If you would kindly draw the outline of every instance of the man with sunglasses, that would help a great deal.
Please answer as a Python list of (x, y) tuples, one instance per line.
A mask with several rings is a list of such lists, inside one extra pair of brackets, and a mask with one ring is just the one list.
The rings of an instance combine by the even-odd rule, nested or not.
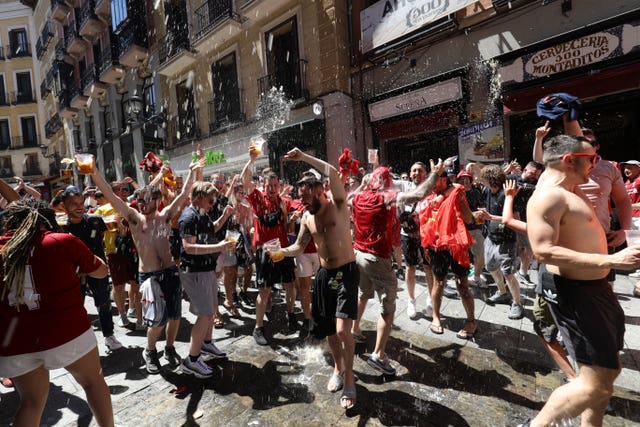
[(606, 278), (612, 268), (627, 270), (640, 267), (640, 246), (633, 246), (613, 254), (607, 253), (607, 234), (597, 219), (597, 212), (579, 187), (589, 182), (591, 172), (597, 161), (597, 156), (589, 142), (569, 135), (559, 135), (545, 142), (543, 157), (546, 170), (527, 206), (527, 232), (534, 254), (546, 267), (540, 278), (544, 288), (544, 294), (569, 352), (580, 367), (578, 378), (554, 391), (539, 414), (521, 426), (547, 426), (562, 419), (581, 415), (583, 425), (602, 425), (604, 413), (613, 390), (613, 382), (620, 372), (619, 352), (623, 346), (625, 323), (624, 313)]
[(94, 182), (120, 215), (127, 220), (139, 257), (139, 275), (141, 284), (150, 279), (157, 281), (162, 291), (166, 305), (167, 323), (147, 328), (147, 347), (143, 352), (147, 372), (151, 374), (159, 374), (160, 364), (156, 348), (156, 343), (166, 325), (166, 342), (164, 356), (172, 365), (179, 363), (180, 359), (173, 345), (176, 338), (181, 317), (181, 296), (182, 292), (178, 269), (171, 256), (169, 241), (171, 219), (181, 208), (188, 195), (192, 185), (195, 170), (203, 166), (204, 161), (196, 161), (189, 164), (189, 174), (182, 192), (167, 206), (158, 212), (158, 204), (161, 200), (161, 190), (156, 186), (146, 186), (135, 191), (135, 197), (139, 211), (131, 207), (113, 192), (97, 168), (91, 175)]

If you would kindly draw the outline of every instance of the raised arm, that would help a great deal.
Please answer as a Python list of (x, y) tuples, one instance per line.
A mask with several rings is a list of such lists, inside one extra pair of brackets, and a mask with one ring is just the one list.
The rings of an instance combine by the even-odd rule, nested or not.
[(515, 231), (526, 235), (527, 232), (526, 227), (526, 223), (514, 218), (513, 211), (513, 206), (515, 197), (519, 191), (515, 180), (507, 180), (503, 185), (505, 195), (505, 199), (502, 212), (502, 223)]
[(39, 192), (33, 187), (25, 183), (23, 179), (21, 177), (15, 176), (14, 178), (18, 184), (18, 186), (16, 189), (17, 193), (21, 190), (23, 190), (34, 198), (36, 199), (40, 199), (41, 197), (41, 193)]
[(285, 160), (292, 160), (303, 161), (321, 172), (325, 175), (329, 177), (331, 196), (336, 205), (340, 205), (346, 201), (346, 194), (341, 177), (337, 169), (326, 161), (317, 158), (303, 152), (297, 148), (294, 148), (287, 153), (284, 157)]
[(438, 179), (444, 168), (444, 165), (442, 159), (438, 159), (437, 165), (433, 160), (430, 160), (430, 172), (426, 179), (417, 187), (413, 190), (408, 192), (402, 192), (398, 194), (397, 203), (411, 203), (419, 201), (430, 193), (431, 193)]
[(120, 215), (132, 224), (137, 224), (139, 221), (139, 213), (125, 202), (120, 199), (113, 191), (110, 185), (106, 181), (96, 166), (90, 176), (93, 181), (106, 198)]
[(169, 205), (163, 209), (162, 214), (164, 215), (166, 214), (170, 218), (174, 216), (183, 205), (189, 195), (191, 188), (193, 184), (195, 175), (197, 170), (202, 168), (204, 164), (204, 159), (192, 161), (189, 167), (189, 173), (183, 187), (181, 192), (177, 195)]
[(245, 165), (241, 173), (242, 180), (245, 191), (248, 192), (252, 185), (251, 177), (251, 173), (252, 167), (258, 155), (255, 150), (249, 149), (249, 156), (250, 156), (249, 160)]
[(549, 120), (547, 120), (544, 126), (537, 128), (535, 134), (535, 141), (534, 141), (532, 157), (535, 162), (542, 163), (543, 161), (543, 139), (547, 136), (551, 129)]

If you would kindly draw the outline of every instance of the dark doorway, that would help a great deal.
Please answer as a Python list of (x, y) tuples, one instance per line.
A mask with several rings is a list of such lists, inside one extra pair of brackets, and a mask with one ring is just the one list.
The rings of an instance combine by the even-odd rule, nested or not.
[(457, 129), (455, 128), (448, 129), (393, 139), (386, 140), (381, 143), (381, 159), (388, 159), (387, 165), (391, 167), (394, 173), (408, 172), (412, 164), (419, 161), (429, 165), (429, 159), (437, 160), (439, 158), (444, 159), (458, 154)]

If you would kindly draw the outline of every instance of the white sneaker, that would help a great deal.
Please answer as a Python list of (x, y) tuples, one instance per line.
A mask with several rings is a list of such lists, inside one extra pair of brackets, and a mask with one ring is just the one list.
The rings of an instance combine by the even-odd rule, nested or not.
[(127, 312), (127, 317), (132, 318), (136, 318), (136, 310), (134, 309), (128, 309)]
[(124, 347), (123, 346), (122, 343), (117, 340), (114, 335), (112, 335), (105, 338), (105, 344), (110, 351), (115, 351), (120, 349)]
[(427, 301), (427, 305), (425, 310), (424, 311), (425, 316), (430, 318), (433, 317), (433, 308), (431, 300), (430, 299)]
[(469, 279), (470, 284), (471, 284), (479, 288), (488, 288), (486, 279), (482, 276), (473, 276), (475, 277)]
[(640, 270), (637, 270), (633, 272), (628, 275), (629, 277), (636, 278), (640, 278)]
[(210, 378), (214, 373), (212, 368), (208, 366), (200, 355), (196, 362), (192, 362), (189, 357), (185, 357), (179, 367), (183, 373), (193, 375), (197, 378)]
[(407, 308), (407, 312), (408, 316), (411, 320), (415, 320), (417, 316), (416, 310), (415, 299), (411, 300), (411, 298), (408, 302)]
[(117, 325), (120, 327), (127, 328), (130, 323), (125, 313), (124, 315), (120, 315), (118, 320)]

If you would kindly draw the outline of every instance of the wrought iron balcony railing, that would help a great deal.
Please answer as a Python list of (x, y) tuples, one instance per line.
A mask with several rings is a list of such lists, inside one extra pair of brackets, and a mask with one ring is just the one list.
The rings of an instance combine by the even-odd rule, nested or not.
[(233, 17), (233, 4), (232, 0), (207, 0), (204, 4), (195, 10), (194, 15), (194, 38), (197, 39), (201, 38), (206, 32), (225, 20)]
[(307, 100), (309, 96), (306, 81), (306, 69), (307, 61), (302, 59), (297, 61), (298, 65), (286, 78), (272, 74), (266, 75), (258, 79), (259, 92), (262, 96), (266, 96), (272, 87), (282, 87), (284, 93), (289, 100), (297, 100), (303, 98)]
[(7, 59), (22, 57), (27, 57), (31, 55), (30, 44), (27, 42), (20, 42), (16, 43), (10, 43), (6, 48), (7, 52)]
[(163, 38), (159, 40), (158, 45), (159, 46), (158, 51), (159, 63), (162, 65), (173, 57), (181, 52), (191, 50), (188, 27), (183, 29), (170, 31)]

